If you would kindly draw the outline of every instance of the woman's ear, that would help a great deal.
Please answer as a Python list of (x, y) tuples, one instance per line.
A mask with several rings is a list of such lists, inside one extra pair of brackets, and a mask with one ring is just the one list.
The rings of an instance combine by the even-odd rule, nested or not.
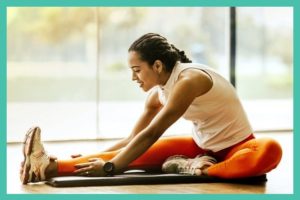
[(155, 71), (159, 74), (163, 71), (163, 63), (159, 60), (157, 60), (155, 61), (153, 66)]

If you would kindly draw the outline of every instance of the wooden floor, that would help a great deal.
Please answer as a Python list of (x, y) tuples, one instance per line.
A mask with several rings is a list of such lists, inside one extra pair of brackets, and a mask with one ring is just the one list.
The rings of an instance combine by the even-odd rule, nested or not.
[[(256, 134), (256, 137), (271, 137), (279, 141), (283, 148), (283, 157), (279, 166), (267, 175), (268, 181), (262, 185), (250, 185), (240, 184), (218, 183), (178, 184), (145, 185), (106, 186), (88, 187), (62, 188), (55, 188), (42, 183), (26, 185), (22, 185), (19, 180), (19, 166), (22, 159), (21, 148), (21, 144), (11, 144), (7, 145), (7, 194), (26, 194), (30, 193), (41, 194), (49, 194), (53, 193), (58, 194), (72, 194), (77, 193), (92, 194), (170, 194), (179, 193), (202, 194), (234, 194), (238, 193), (247, 194), (260, 194), (264, 193), (273, 194), (293, 194), (293, 133), (287, 132), (289, 133), (263, 134)], [(74, 153), (78, 153), (87, 154), (102, 150), (109, 146), (111, 142), (105, 142), (87, 141), (85, 142), (49, 142), (45, 144), (47, 150), (50, 154), (59, 155), (59, 158), (65, 158)]]

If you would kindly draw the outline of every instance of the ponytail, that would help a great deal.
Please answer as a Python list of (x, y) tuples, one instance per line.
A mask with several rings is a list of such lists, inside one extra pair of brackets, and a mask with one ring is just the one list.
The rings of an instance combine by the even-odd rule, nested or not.
[(186, 55), (184, 51), (181, 51), (172, 44), (171, 45), (171, 46), (177, 53), (179, 57), (180, 61), (180, 62), (185, 63), (190, 63), (193, 61), (189, 59)]

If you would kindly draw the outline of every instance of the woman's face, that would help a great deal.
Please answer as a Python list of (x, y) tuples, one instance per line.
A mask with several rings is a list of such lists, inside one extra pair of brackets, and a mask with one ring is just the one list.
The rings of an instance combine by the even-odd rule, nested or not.
[(134, 51), (130, 51), (129, 53), (129, 57), (128, 59), (129, 65), (132, 71), (132, 80), (137, 82), (141, 88), (145, 91), (147, 91), (151, 89), (153, 87), (159, 84), (159, 77), (158, 73), (154, 70), (153, 66), (151, 66), (146, 62), (141, 60), (139, 55), (138, 53)]

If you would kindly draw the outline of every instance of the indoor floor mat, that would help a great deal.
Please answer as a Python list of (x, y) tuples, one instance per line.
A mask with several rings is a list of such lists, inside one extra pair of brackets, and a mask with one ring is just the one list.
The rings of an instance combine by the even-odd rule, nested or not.
[(100, 186), (123, 185), (130, 185), (153, 184), (164, 184), (187, 183), (206, 183), (225, 182), (230, 183), (253, 184), (259, 184), (264, 183), (268, 180), (265, 174), (260, 176), (244, 178), (234, 179), (223, 179), (214, 177), (206, 176), (196, 176), (180, 174), (157, 174), (135, 173), (130, 174), (124, 174), (107, 177), (89, 177), (75, 176), (55, 177), (47, 180), (46, 184), (56, 187), (69, 187), (92, 186)]

